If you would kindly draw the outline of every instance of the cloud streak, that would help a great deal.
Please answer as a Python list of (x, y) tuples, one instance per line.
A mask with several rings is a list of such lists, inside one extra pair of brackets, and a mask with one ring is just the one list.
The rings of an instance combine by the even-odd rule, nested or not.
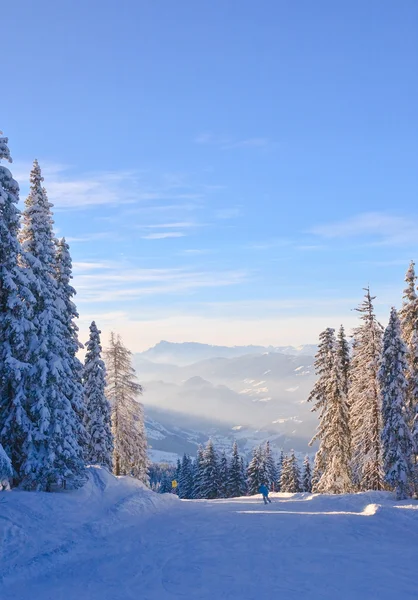
[(78, 301), (83, 303), (98, 302), (129, 301), (143, 297), (191, 292), (204, 288), (212, 288), (237, 285), (248, 280), (249, 274), (243, 270), (209, 271), (195, 270), (188, 268), (158, 269), (139, 269), (127, 262), (118, 264), (111, 262), (86, 261), (74, 263), (74, 284), (78, 292)]
[(160, 232), (158, 233), (152, 233), (142, 236), (142, 239), (149, 240), (156, 240), (165, 239), (176, 238), (180, 238), (185, 236), (185, 232)]
[(402, 245), (411, 243), (415, 243), (418, 235), (418, 221), (414, 218), (408, 218), (389, 214), (381, 212), (369, 212), (356, 215), (344, 220), (334, 222), (316, 226), (310, 232), (325, 239), (332, 239), (369, 238), (370, 244), (393, 245)]

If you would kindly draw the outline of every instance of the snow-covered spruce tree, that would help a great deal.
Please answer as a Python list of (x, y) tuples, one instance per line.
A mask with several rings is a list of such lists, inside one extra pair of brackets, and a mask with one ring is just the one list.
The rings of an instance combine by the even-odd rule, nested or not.
[(304, 492), (312, 492), (312, 478), (310, 462), (308, 454), (307, 456), (306, 454), (303, 465), (302, 480), (302, 487)]
[(278, 477), (276, 464), (270, 447), (270, 443), (271, 442), (267, 441), (264, 453), (264, 458), (265, 466), (267, 477), (267, 481), (268, 489), (272, 491), (277, 491), (277, 477)]
[(237, 442), (235, 441), (233, 445), (232, 457), (230, 463), (228, 483), (228, 497), (239, 497), (245, 495), (246, 491), (246, 484), (245, 475), (243, 472), (243, 464), (241, 459), (239, 455)]
[(56, 278), (56, 250), (51, 207), (42, 184), (43, 179), (39, 165), (35, 160), (30, 176), (30, 192), (25, 204), (21, 236), (22, 248), (22, 261), (32, 272), (30, 287), (35, 300), (32, 317), (38, 342), (30, 348), (31, 375), (35, 382), (27, 390), (32, 423), (32, 446), (31, 453), (23, 465), (23, 487), (29, 489), (50, 490), (53, 485), (68, 485), (74, 488), (81, 486), (85, 480), (83, 450), (80, 444), (81, 418), (74, 408), (72, 392), (73, 366), (68, 346), (68, 333), (61, 314), (60, 292)]
[(336, 353), (338, 360), (340, 371), (342, 389), (346, 397), (348, 398), (349, 383), (350, 371), (350, 350), (349, 345), (346, 338), (345, 331), (343, 325), (341, 325), (337, 336), (336, 343)]
[(203, 447), (199, 445), (197, 452), (196, 458), (194, 462), (194, 480), (193, 499), (203, 499), (203, 472), (204, 456), (204, 452)]
[(279, 461), (278, 461), (276, 469), (277, 473), (276, 488), (275, 486), (276, 491), (281, 491), (280, 487), (281, 475), (285, 456), (283, 450), (281, 450), (280, 455)]
[(201, 488), (202, 497), (208, 499), (216, 499), (219, 495), (219, 462), (216, 450), (211, 439), (208, 442), (203, 454)]
[(111, 418), (114, 449), (113, 454), (113, 470), (116, 475), (131, 475), (148, 485), (148, 472), (147, 445), (142, 404), (137, 399), (142, 392), (142, 387), (137, 381), (135, 372), (131, 363), (131, 353), (124, 345), (120, 337), (111, 332), (109, 347), (105, 351), (105, 360), (107, 375), (106, 395), (111, 407)]
[(370, 290), (366, 287), (364, 300), (356, 310), (360, 313), (362, 324), (355, 329), (353, 337), (354, 341), (350, 370), (350, 384), (349, 393), (351, 446), (354, 484), (362, 490), (381, 490), (383, 486), (382, 454), (381, 445), (381, 399), (379, 389), (378, 376), (382, 339), (382, 326), (378, 323), (374, 313), (373, 302), (374, 298), (370, 294)]
[[(19, 484), (23, 476), (23, 465), (30, 469), (29, 462), (32, 451), (32, 420), (26, 391), (32, 387), (32, 381), (29, 361), (29, 350), (34, 344), (34, 330), (31, 320), (34, 299), (29, 289), (30, 273), (19, 265), (20, 245), (18, 240), (19, 224), (19, 211), (17, 207), (19, 196), (19, 187), (8, 168), (0, 164), (0, 440), (7, 454), (11, 458), (14, 469), (14, 483)], [(8, 139), (0, 136), (0, 160), (12, 161), (8, 146)]]
[(193, 496), (194, 487), (193, 472), (193, 467), (191, 459), (188, 455), (184, 454), (182, 461), (178, 484), (178, 494), (181, 499), (191, 499)]
[(407, 348), (401, 337), (401, 329), (399, 320), (396, 310), (392, 307), (389, 323), (384, 333), (382, 357), (379, 372), (379, 378), (383, 421), (382, 436), (383, 465), (386, 482), (395, 489), (397, 499), (405, 499), (411, 495), (413, 487), (414, 463), (413, 465), (414, 446), (411, 433), (407, 421), (408, 411), (406, 410), (408, 385), (406, 375), (408, 371)]
[(10, 459), (6, 453), (2, 445), (0, 443), (0, 491), (6, 489), (10, 489), (10, 481), (13, 475), (12, 463)]
[(70, 399), (73, 409), (79, 415), (77, 420), (79, 429), (78, 434), (79, 443), (85, 451), (88, 441), (88, 437), (84, 426), (85, 416), (84, 394), (82, 381), (83, 373), (83, 365), (77, 357), (77, 353), (83, 346), (78, 339), (78, 327), (75, 320), (79, 318), (76, 306), (72, 300), (76, 293), (75, 288), (71, 285), (72, 273), (72, 261), (68, 244), (64, 237), (60, 240), (55, 240), (56, 249), (55, 260), (55, 275), (57, 283), (57, 299), (59, 315), (62, 322), (65, 339), (64, 342), (68, 357), (68, 362), (72, 375), (65, 380), (66, 387), (65, 394)]
[(407, 401), (408, 419), (412, 432), (415, 449), (415, 454), (418, 454), (418, 297), (416, 290), (417, 277), (415, 271), (415, 263), (412, 261), (407, 271), (405, 279), (407, 286), (404, 291), (403, 300), (403, 305), (399, 313), (402, 335), (403, 339), (407, 346), (408, 350), (408, 360), (409, 368), (406, 375), (408, 384), (407, 395)]
[(254, 495), (258, 493), (259, 488), (262, 484), (267, 485), (268, 483), (268, 476), (266, 471), (266, 467), (262, 448), (260, 446), (255, 448), (254, 447), (252, 459), (249, 464), (247, 471), (247, 482), (248, 492), (250, 495)]
[(102, 348), (100, 341), (100, 333), (94, 321), (90, 325), (89, 339), (86, 345), (86, 351), (83, 380), (84, 384), (85, 410), (85, 427), (87, 435), (87, 444), (85, 450), (85, 459), (88, 464), (96, 464), (104, 466), (111, 470), (112, 464), (113, 442), (111, 428), (111, 411), (109, 402), (105, 395), (106, 379), (106, 371), (104, 362), (101, 357)]
[(293, 450), (292, 450), (289, 456), (285, 457), (283, 464), (281, 479), (281, 492), (296, 493), (301, 491), (301, 478), (300, 471), (297, 459)]
[(172, 482), (167, 473), (165, 471), (162, 476), (160, 486), (158, 490), (158, 492), (162, 494), (167, 493), (171, 493), (172, 489)]
[(317, 487), (322, 475), (324, 466), (323, 461), (323, 456), (317, 451), (315, 454), (314, 462), (311, 481), (312, 492), (317, 493)]
[(228, 497), (228, 490), (229, 470), (228, 459), (224, 450), (221, 454), (219, 465), (219, 489), (218, 493), (220, 498), (224, 498)]
[[(311, 412), (318, 412), (319, 424), (317, 432), (309, 444), (312, 445), (316, 440), (320, 440), (321, 433), (321, 424), (326, 413), (329, 397), (330, 383), (332, 378), (335, 361), (336, 347), (335, 330), (331, 328), (327, 328), (319, 335), (319, 345), (314, 364), (317, 380), (308, 398), (308, 402), (315, 402)], [(316, 485), (319, 481), (324, 471), (327, 459), (325, 446), (320, 444), (315, 458), (312, 482), (314, 491), (316, 491)]]
[(245, 491), (243, 495), (247, 495), (248, 493), (247, 476), (248, 464), (245, 463), (243, 457), (241, 457), (240, 460), (241, 468), (241, 472), (243, 484)]
[(321, 477), (315, 486), (315, 491), (322, 493), (331, 493), (338, 494), (350, 492), (352, 488), (350, 434), (349, 411), (346, 391), (347, 383), (344, 371), (344, 363), (341, 362), (342, 354), (337, 351), (334, 357), (334, 362), (326, 391), (327, 401), (321, 413), (321, 420), (314, 440), (318, 439), (320, 444), (318, 452), (322, 454), (323, 460)]

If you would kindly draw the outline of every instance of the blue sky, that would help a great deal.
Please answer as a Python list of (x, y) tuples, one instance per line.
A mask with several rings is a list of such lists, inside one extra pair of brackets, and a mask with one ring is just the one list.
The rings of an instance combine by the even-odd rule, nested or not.
[(88, 0), (59, 3), (48, 0), (17, 0), (2, 9), (2, 63), (1, 128), (8, 137), (14, 161), (12, 170), (25, 198), (31, 161), (37, 157), (43, 167), (46, 188), (54, 205), (57, 231), (69, 239), (73, 257), (83, 340), (90, 319), (95, 318), (106, 336), (110, 329), (120, 331), (133, 350), (143, 349), (161, 339), (229, 344), (254, 343), (280, 344), (314, 342), (321, 329), (344, 322), (349, 329), (355, 322), (354, 308), (361, 299), (363, 286), (371, 284), (380, 318), (385, 321), (391, 304), (400, 305), (404, 273), (411, 258), (418, 258), (417, 162), (418, 150), (418, 3), (414, 0), (320, 1), (159, 1), (124, 0), (120, 3)]

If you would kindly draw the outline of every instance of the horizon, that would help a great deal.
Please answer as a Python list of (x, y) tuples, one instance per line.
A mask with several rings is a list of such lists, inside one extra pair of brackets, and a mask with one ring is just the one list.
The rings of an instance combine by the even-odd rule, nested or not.
[(416, 243), (418, 228), (416, 157), (418, 153), (418, 82), (410, 73), (418, 72), (417, 3), (407, 0), (399, 7), (387, 0), (365, 4), (357, 0), (343, 7), (327, 0), (291, 5), (266, 0), (259, 8), (245, 0), (237, 10), (217, 0), (208, 6), (185, 0), (176, 6), (129, 2), (117, 11), (105, 0), (97, 13), (93, 3), (74, 2), (71, 8), (45, 0), (35, 4), (22, 0), (4, 9), (4, 41), (9, 58), (3, 66), (4, 81), (14, 81), (13, 94), (4, 95), (1, 128), (8, 139), (14, 162), (9, 168), (21, 187), (21, 211), (25, 199), (32, 159), (38, 157), (54, 212), (57, 235), (67, 237), (73, 258), (81, 343), (87, 340), (90, 321), (96, 320), (105, 347), (111, 329), (118, 332), (133, 352), (143, 351), (163, 339), (223, 345), (298, 345), (315, 342), (323, 328), (345, 326), (348, 334), (358, 321), (353, 311), (361, 301), (364, 287), (370, 285), (378, 318), (386, 325), (391, 305), (401, 306), (404, 275), (412, 258), (418, 258)]

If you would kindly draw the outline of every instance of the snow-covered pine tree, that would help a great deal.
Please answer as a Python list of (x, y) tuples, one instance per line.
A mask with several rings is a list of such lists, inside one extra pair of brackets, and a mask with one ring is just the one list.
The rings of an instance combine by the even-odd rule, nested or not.
[(270, 446), (270, 442), (267, 440), (264, 455), (265, 467), (268, 481), (267, 484), (269, 490), (273, 491), (277, 491), (276, 486), (277, 488), (277, 477), (278, 477), (276, 464)]
[(312, 492), (317, 493), (317, 487), (322, 475), (324, 466), (323, 461), (323, 456), (318, 450), (315, 454), (312, 476), (311, 482)]
[(247, 495), (248, 491), (247, 480), (247, 476), (248, 464), (246, 465), (243, 457), (240, 458), (241, 472), (242, 482), (244, 492), (243, 495)]
[(88, 441), (85, 450), (85, 459), (88, 464), (98, 464), (106, 467), (111, 471), (112, 465), (113, 442), (111, 428), (111, 411), (109, 402), (105, 395), (106, 379), (106, 371), (104, 362), (101, 357), (102, 348), (100, 341), (100, 331), (93, 320), (90, 326), (89, 340), (86, 344), (86, 352), (84, 368), (85, 420), (85, 427)]
[(346, 391), (347, 387), (346, 375), (344, 371), (344, 353), (336, 351), (330, 378), (325, 392), (327, 397), (326, 403), (321, 413), (320, 422), (316, 435), (313, 439), (318, 439), (320, 444), (318, 452), (322, 454), (323, 460), (321, 477), (315, 485), (315, 491), (322, 493), (333, 493), (337, 494), (350, 492), (352, 487), (351, 475), (350, 434), (349, 411)]
[(10, 459), (6, 453), (2, 445), (0, 443), (0, 491), (5, 489), (9, 489), (10, 485), (10, 480), (12, 479), (13, 473), (12, 464)]
[(283, 465), (284, 459), (285, 457), (283, 449), (282, 449), (280, 453), (280, 457), (276, 467), (277, 475), (276, 486), (275, 490), (280, 492), (281, 490), (280, 486), (281, 476)]
[[(418, 297), (416, 290), (417, 277), (415, 271), (415, 264), (412, 260), (405, 277), (407, 285), (404, 291), (403, 300), (403, 305), (399, 313), (402, 335), (403, 339), (407, 346), (408, 350), (408, 358), (409, 368), (406, 375), (408, 383), (407, 396), (408, 421), (411, 428), (415, 449), (415, 454), (418, 454)], [(414, 484), (418, 487), (418, 481)]]
[(210, 438), (203, 454), (201, 486), (201, 493), (203, 498), (214, 499), (218, 497), (219, 493), (219, 462), (216, 450), (211, 439)]
[(264, 454), (260, 445), (253, 450), (252, 459), (249, 464), (247, 471), (247, 482), (248, 492), (251, 496), (257, 494), (260, 486), (268, 484), (268, 477), (264, 458)]
[(161, 494), (167, 493), (171, 493), (172, 491), (172, 481), (169, 477), (167, 473), (168, 472), (164, 472), (162, 476), (160, 486), (158, 492)]
[(230, 463), (228, 483), (228, 497), (239, 497), (245, 495), (246, 491), (246, 485), (245, 476), (243, 472), (243, 465), (239, 454), (237, 442), (235, 441), (233, 445), (232, 456)]
[[(18, 485), (24, 476), (23, 465), (30, 469), (29, 463), (32, 452), (32, 420), (26, 391), (31, 388), (34, 381), (31, 377), (29, 361), (29, 350), (34, 344), (34, 329), (31, 322), (34, 299), (29, 287), (31, 273), (20, 266), (19, 257), (21, 251), (18, 239), (20, 213), (16, 205), (19, 199), (19, 187), (8, 168), (0, 164), (0, 440), (7, 455), (11, 458), (14, 469), (14, 481)], [(12, 161), (8, 145), (8, 139), (0, 135), (0, 160)]]
[(85, 415), (84, 394), (82, 381), (83, 373), (83, 367), (76, 353), (83, 347), (78, 338), (78, 327), (75, 321), (79, 316), (73, 298), (77, 293), (71, 284), (72, 274), (72, 261), (68, 244), (64, 237), (60, 240), (55, 240), (55, 275), (57, 283), (57, 294), (58, 312), (63, 325), (64, 343), (67, 353), (67, 359), (72, 375), (65, 380), (66, 387), (65, 394), (70, 399), (73, 409), (78, 416), (77, 422), (79, 427), (78, 436), (79, 443), (86, 452), (88, 437), (84, 425), (86, 416)]
[(296, 493), (301, 491), (301, 479), (300, 470), (297, 459), (293, 450), (292, 450), (289, 456), (285, 457), (283, 464), (282, 474), (281, 479), (281, 492)]
[(289, 455), (284, 454), (283, 456), (281, 472), (280, 487), (280, 492), (287, 492), (291, 491), (292, 485), (292, 475), (290, 459)]
[(341, 374), (341, 381), (343, 393), (345, 394), (346, 398), (348, 398), (349, 383), (350, 371), (350, 350), (349, 345), (346, 338), (345, 331), (343, 325), (341, 325), (338, 334), (336, 341), (336, 354), (337, 356)]
[(184, 454), (181, 465), (181, 468), (178, 483), (178, 494), (181, 499), (191, 499), (193, 496), (194, 487), (193, 472), (193, 467), (191, 459), (188, 455)]
[(306, 454), (303, 465), (302, 480), (302, 487), (304, 492), (312, 492), (312, 478), (310, 462), (308, 454), (307, 456)]
[[(318, 416), (320, 424), (315, 435), (309, 444), (311, 445), (320, 438), (321, 432), (321, 423), (326, 413), (329, 397), (330, 383), (333, 375), (333, 371), (335, 362), (336, 346), (335, 330), (331, 328), (327, 328), (319, 335), (319, 345), (314, 364), (317, 380), (308, 398), (308, 402), (315, 402), (311, 412), (318, 412)], [(327, 460), (326, 451), (326, 447), (321, 443), (316, 453), (312, 481), (314, 491), (316, 491), (316, 486), (320, 479), (324, 471)]]
[(350, 409), (351, 446), (354, 483), (362, 490), (381, 490), (383, 486), (382, 451), (381, 446), (381, 401), (378, 380), (378, 372), (381, 353), (382, 335), (382, 326), (378, 323), (374, 312), (373, 303), (374, 297), (371, 296), (369, 288), (365, 288), (365, 299), (356, 310), (360, 313), (362, 324), (354, 330), (354, 340), (350, 371), (349, 403)]
[(74, 410), (73, 401), (70, 391), (73, 374), (73, 365), (68, 350), (68, 334), (60, 313), (59, 290), (56, 278), (56, 252), (51, 207), (42, 184), (43, 179), (39, 165), (35, 160), (30, 177), (30, 192), (25, 204), (21, 236), (22, 248), (22, 261), (33, 274), (30, 283), (35, 302), (32, 315), (38, 343), (30, 348), (31, 375), (36, 382), (27, 390), (33, 424), (31, 453), (22, 467), (24, 474), (22, 485), (28, 489), (50, 490), (53, 485), (68, 485), (75, 488), (81, 486), (85, 480), (83, 449), (80, 444), (80, 415)]
[(396, 310), (392, 307), (389, 323), (384, 333), (382, 357), (378, 375), (379, 377), (383, 421), (382, 436), (383, 464), (386, 482), (396, 490), (397, 499), (404, 499), (410, 496), (413, 490), (414, 468), (413, 460), (414, 448), (412, 437), (407, 421), (408, 414), (407, 405), (408, 382), (406, 376), (408, 371), (407, 348), (401, 337), (401, 329), (399, 320)]
[(197, 452), (196, 458), (194, 462), (194, 480), (193, 499), (203, 499), (203, 472), (204, 456), (204, 452), (203, 447), (199, 445)]
[(228, 492), (229, 470), (228, 459), (224, 450), (221, 454), (219, 465), (219, 488), (218, 492), (220, 498), (224, 498), (228, 497)]
[(110, 402), (113, 440), (114, 447), (113, 456), (113, 468), (115, 475), (131, 475), (148, 485), (148, 472), (147, 445), (142, 404), (137, 399), (142, 392), (142, 387), (137, 381), (136, 375), (131, 363), (131, 353), (124, 345), (120, 337), (112, 332), (109, 345), (105, 352), (105, 359), (107, 375), (107, 381), (106, 396)]

